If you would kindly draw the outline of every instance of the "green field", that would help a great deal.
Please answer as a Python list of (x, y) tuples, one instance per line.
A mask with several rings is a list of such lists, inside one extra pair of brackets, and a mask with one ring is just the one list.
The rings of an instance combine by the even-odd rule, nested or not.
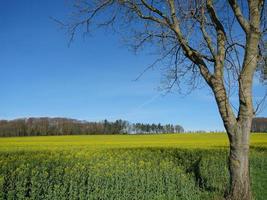
[[(28, 137), (0, 138), (0, 199), (103, 199), (107, 200), (112, 199), (159, 199), (221, 199), (228, 185), (227, 158), (227, 138), (225, 134), (171, 134), (169, 135), (120, 135), (74, 136)], [(251, 152), (250, 157), (253, 193), (256, 199), (267, 199), (267, 134), (253, 134), (251, 141)]]

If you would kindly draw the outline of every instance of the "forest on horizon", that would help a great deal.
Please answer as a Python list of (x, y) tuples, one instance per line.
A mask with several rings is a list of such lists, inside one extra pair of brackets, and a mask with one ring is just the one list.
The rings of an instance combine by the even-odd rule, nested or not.
[[(40, 117), (38, 118), (23, 118), (11, 120), (0, 120), (0, 137), (19, 136), (35, 136), (58, 135), (91, 135), (108, 134), (106, 135), (115, 134), (153, 134), (176, 133), (181, 133), (185, 132), (184, 128), (180, 125), (155, 123), (131, 123), (127, 121), (123, 120), (119, 120), (111, 121), (105, 120), (97, 122), (91, 122), (83, 120), (79, 120), (66, 118), (58, 118)], [(254, 118), (253, 121), (251, 131), (254, 132), (267, 132), (267, 118), (262, 118)], [(204, 131), (194, 131), (197, 132), (206, 132)]]

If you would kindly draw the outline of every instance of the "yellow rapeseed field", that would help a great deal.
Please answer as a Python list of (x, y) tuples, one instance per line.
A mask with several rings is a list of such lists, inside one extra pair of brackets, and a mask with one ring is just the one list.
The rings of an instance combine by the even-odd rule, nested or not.
[[(142, 147), (163, 147), (186, 148), (200, 148), (202, 149), (227, 147), (228, 143), (227, 137), (225, 133), (195, 133), (191, 134), (188, 133), (184, 134), (170, 134), (148, 135), (99, 135), (65, 136), (46, 136), (26, 137), (22, 137), (0, 138), (0, 150), (6, 150), (4, 149), (13, 150), (23, 149), (25, 148), (28, 150), (38, 150), (58, 148), (64, 149), (69, 148), (81, 147), (92, 148), (119, 148)], [(251, 136), (251, 146), (256, 147), (267, 147), (267, 134), (262, 133), (253, 133)]]
[[(220, 199), (227, 188), (228, 182), (227, 158), (228, 154), (227, 137), (225, 133), (207, 134), (177, 134), (155, 135), (98, 135), (76, 136), (48, 136), (0, 138), (0, 200), (19, 199), (25, 199), (70, 200), (74, 199), (87, 200), (108, 200), (112, 199), (117, 200), (185, 200)], [(254, 195), (257, 200), (265, 200), (267, 195), (267, 134), (252, 134), (251, 143), (252, 148), (250, 157), (252, 180), (252, 187)]]

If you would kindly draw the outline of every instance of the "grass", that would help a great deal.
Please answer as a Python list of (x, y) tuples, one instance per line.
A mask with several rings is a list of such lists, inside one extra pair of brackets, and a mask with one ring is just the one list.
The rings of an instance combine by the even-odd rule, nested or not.
[[(227, 148), (228, 142), (225, 134), (170, 134), (168, 135), (116, 135), (106, 136), (102, 135), (90, 136), (60, 136), (0, 138), (0, 199), (120, 199), (221, 199), (228, 184), (228, 175), (226, 163), (228, 153)], [(253, 193), (256, 199), (262, 200), (267, 198), (266, 186), (267, 182), (267, 134), (253, 134), (251, 140), (252, 151), (250, 157)]]

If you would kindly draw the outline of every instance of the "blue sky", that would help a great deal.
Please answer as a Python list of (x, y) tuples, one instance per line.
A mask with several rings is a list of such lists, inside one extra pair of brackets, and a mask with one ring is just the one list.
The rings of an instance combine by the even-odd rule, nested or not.
[[(68, 38), (64, 31), (57, 24), (52, 21), (50, 17), (63, 18), (69, 13), (69, 1), (63, 0), (52, 1), (30, 0), (19, 1), (11, 0), (0, 0), (0, 89), (1, 93), (0, 104), (0, 118), (10, 119), (33, 116), (58, 116), (97, 121), (105, 119), (112, 120), (121, 118), (131, 122), (168, 123), (180, 124), (187, 130), (224, 130), (214, 99), (208, 89), (197, 90), (185, 97), (174, 92), (164, 96), (162, 92), (157, 89), (160, 85), (160, 70), (156, 69), (148, 71), (139, 81), (132, 81), (153, 61), (152, 57), (145, 53), (135, 55), (127, 49), (116, 35), (99, 30), (93, 32), (92, 36), (84, 38), (78, 35), (70, 47), (68, 47)], [(256, 82), (254, 89), (254, 96), (258, 99), (265, 89)], [(259, 116), (267, 116), (267, 112), (265, 108)]]

